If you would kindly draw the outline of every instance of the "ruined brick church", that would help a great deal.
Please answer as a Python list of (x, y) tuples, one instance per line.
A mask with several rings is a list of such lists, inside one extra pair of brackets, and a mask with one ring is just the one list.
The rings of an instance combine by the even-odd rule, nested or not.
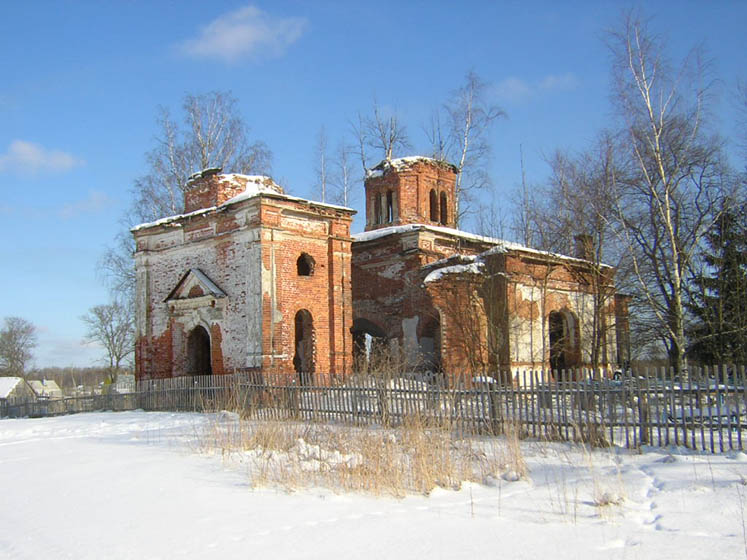
[(184, 194), (184, 213), (132, 228), (135, 242), (137, 332), (136, 374), (139, 379), (241, 372), (278, 372), (322, 383), (371, 367), (383, 355), (400, 370), (411, 372), (507, 372), (520, 367), (566, 370), (589, 365), (595, 352), (597, 364), (614, 365), (627, 360), (627, 300), (614, 292), (614, 268), (603, 266), (595, 277), (606, 295), (601, 306), (591, 281), (592, 263), (584, 258), (587, 243), (581, 238), (579, 253), (573, 257), (549, 253), (455, 229), (455, 166), (421, 156), (384, 161), (369, 171), (365, 181), (366, 224), (364, 233), (351, 235), (352, 209), (290, 196), (268, 177), (221, 173), (219, 169), (208, 169), (191, 177)]

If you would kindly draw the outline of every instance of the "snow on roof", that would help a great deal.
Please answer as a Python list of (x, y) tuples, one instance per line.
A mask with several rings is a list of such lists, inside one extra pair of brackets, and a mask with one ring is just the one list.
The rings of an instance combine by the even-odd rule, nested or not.
[(238, 201), (237, 199), (242, 200), (256, 196), (261, 193), (284, 194), (284, 189), (272, 180), (269, 176), (255, 175), (231, 174), (224, 174), (219, 176), (220, 182), (227, 182), (236, 185), (245, 187), (244, 192), (229, 200)]
[(220, 167), (208, 167), (194, 173), (187, 179), (186, 184), (188, 186), (197, 179), (217, 174), (221, 172), (222, 168)]
[(366, 170), (366, 178), (373, 178), (383, 176), (385, 172), (391, 169), (398, 171), (403, 171), (416, 164), (421, 162), (449, 168), (456, 173), (458, 169), (452, 164), (442, 160), (438, 160), (431, 157), (423, 156), (411, 156), (387, 160), (383, 160), (373, 167)]
[[(400, 226), (392, 226), (352, 235), (354, 242), (360, 243), (370, 241), (391, 235), (413, 231), (426, 230), (472, 241), (495, 245), (480, 255), (486, 256), (511, 251), (518, 251), (580, 263), (589, 261), (557, 253), (535, 249), (513, 242), (497, 238), (483, 236), (451, 228), (426, 224), (409, 224)], [(605, 268), (610, 265), (600, 264)]]
[(305, 202), (317, 206), (356, 213), (352, 208), (313, 201), (285, 194), (283, 188), (267, 176), (258, 175), (224, 174), (219, 176), (220, 181), (226, 181), (244, 186), (244, 191), (219, 205), (201, 209), (191, 212), (167, 217), (154, 221), (140, 224), (130, 229), (132, 232), (168, 224), (179, 226), (178, 221), (182, 219), (194, 217), (198, 215), (208, 213), (261, 195), (265, 195), (290, 201)]
[(18, 383), (23, 381), (23, 379), (19, 377), (0, 377), (0, 398), (4, 399), (8, 397), (18, 384)]
[[(217, 206), (212, 206), (210, 207), (201, 209), (191, 212), (166, 217), (150, 222), (142, 223), (133, 227), (130, 231), (133, 232), (157, 226), (164, 225), (186, 218), (189, 218), (216, 210)], [(178, 226), (180, 224), (173, 224)]]
[(424, 227), (420, 224), (407, 224), (409, 225), (394, 226), (353, 234), (353, 238), (354, 242), (365, 242), (396, 234), (419, 230)]
[(477, 260), (476, 261), (468, 264), (459, 264), (436, 269), (429, 273), (424, 279), (424, 283), (430, 283), (441, 279), (444, 275), (451, 274), (473, 274), (477, 275), (483, 272), (485, 265), (483, 261)]

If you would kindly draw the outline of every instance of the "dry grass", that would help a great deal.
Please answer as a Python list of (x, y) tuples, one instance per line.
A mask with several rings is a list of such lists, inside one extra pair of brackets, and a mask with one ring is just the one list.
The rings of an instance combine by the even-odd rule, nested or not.
[(504, 428), (505, 439), (504, 460), (505, 478), (515, 480), (528, 478), (529, 470), (521, 448), (520, 425), (512, 423), (505, 423)]
[(611, 476), (598, 467), (594, 462), (595, 454), (592, 449), (583, 443), (581, 447), (587, 463), (592, 483), (592, 504), (596, 507), (599, 517), (610, 518), (614, 516), (613, 506), (620, 506), (626, 501), (626, 491), (621, 472), (619, 463), (611, 450), (607, 459), (615, 465), (615, 475)]
[(291, 490), (307, 487), (323, 487), (342, 492), (348, 491), (399, 496), (410, 493), (427, 494), (435, 488), (458, 489), (463, 481), (482, 482), (491, 477), (515, 480), (528, 477), (528, 469), (522, 453), (517, 430), (507, 430), (506, 438), (459, 438), (447, 427), (430, 425), (417, 415), (408, 418), (401, 427), (393, 428), (361, 428), (321, 424), (304, 424), (295, 422), (247, 420), (229, 412), (214, 415), (211, 424), (197, 435), (198, 451), (219, 454), (227, 460), (237, 461), (246, 466), (250, 482), (254, 487), (271, 486)]

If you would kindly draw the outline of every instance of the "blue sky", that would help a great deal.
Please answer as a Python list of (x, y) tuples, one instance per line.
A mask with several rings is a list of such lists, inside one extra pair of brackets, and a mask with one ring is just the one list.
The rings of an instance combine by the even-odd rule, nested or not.
[[(108, 301), (108, 294), (96, 272), (97, 261), (122, 225), (118, 221), (129, 204), (132, 181), (147, 170), (144, 153), (154, 145), (156, 106), (163, 105), (177, 111), (184, 94), (228, 89), (237, 99), (254, 138), (263, 140), (274, 153), (273, 177), (295, 195), (308, 196), (314, 181), (314, 143), (323, 124), (332, 145), (344, 136), (357, 112), (369, 112), (374, 95), (382, 106), (396, 109), (407, 126), (416, 153), (428, 151), (422, 125), (471, 69), (491, 84), (491, 96), (509, 115), (493, 128), (491, 172), (496, 199), (504, 200), (521, 179), (519, 147), (523, 148), (528, 182), (541, 182), (548, 173), (543, 158), (558, 148), (582, 149), (602, 127), (611, 125), (608, 54), (603, 42), (604, 30), (619, 22), (625, 2), (334, 2), (324, 0), (257, 2), (224, 1), (4, 2), (0, 19), (0, 257), (0, 317), (20, 315), (39, 327), (35, 366), (92, 365), (103, 357), (100, 349), (82, 344), (84, 330), (79, 318), (91, 306)], [(747, 80), (747, 2), (660, 2), (644, 6), (653, 29), (667, 38), (672, 58), (681, 58), (689, 48), (701, 43), (713, 61), (721, 95), (715, 109), (716, 128), (727, 137), (735, 135), (729, 93), (738, 79)]]

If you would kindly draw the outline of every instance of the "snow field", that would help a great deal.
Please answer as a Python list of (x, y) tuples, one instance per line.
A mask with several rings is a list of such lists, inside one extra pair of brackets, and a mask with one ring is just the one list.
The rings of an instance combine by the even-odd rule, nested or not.
[[(746, 558), (745, 507), (747, 500), (747, 454), (697, 455), (682, 449), (650, 449), (641, 454), (616, 449), (595, 450), (568, 444), (504, 440), (471, 440), (458, 454), (478, 457), (470, 465), (472, 482), (436, 484), (427, 495), (409, 490), (399, 499), (384, 484), (377, 489), (346, 491), (344, 486), (319, 487), (319, 483), (339, 483), (339, 478), (325, 476), (328, 472), (361, 469), (368, 452), (345, 447), (361, 441), (324, 426), (246, 426), (233, 414), (205, 415), (137, 412), (95, 413), (50, 418), (0, 419), (0, 558), (151, 558), (430, 558), (508, 557), (513, 558)], [(411, 435), (382, 432), (368, 443), (383, 446), (414, 450), (421, 444), (413, 427)], [(275, 452), (275, 478), (256, 472), (256, 458), (268, 455)], [(519, 453), (527, 468), (522, 478), (506, 461)], [(293, 473), (290, 479), (281, 479), (284, 468)], [(393, 478), (415, 480), (400, 473)]]

